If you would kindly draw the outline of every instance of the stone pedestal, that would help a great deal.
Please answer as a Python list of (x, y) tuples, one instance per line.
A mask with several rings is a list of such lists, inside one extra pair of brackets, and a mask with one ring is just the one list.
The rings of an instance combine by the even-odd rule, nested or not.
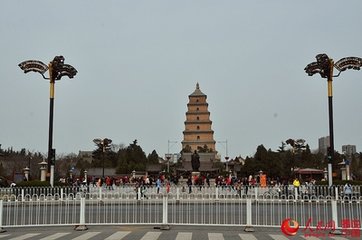
[(341, 167), (340, 169), (341, 173), (341, 180), (347, 180), (347, 172), (345, 167)]
[(46, 181), (47, 167), (47, 162), (44, 161), (38, 164), (42, 167), (40, 167), (41, 174), (41, 178), (40, 180), (42, 181)]
[(350, 166), (348, 163), (346, 166), (346, 180), (349, 180), (347, 181), (351, 180), (350, 170)]

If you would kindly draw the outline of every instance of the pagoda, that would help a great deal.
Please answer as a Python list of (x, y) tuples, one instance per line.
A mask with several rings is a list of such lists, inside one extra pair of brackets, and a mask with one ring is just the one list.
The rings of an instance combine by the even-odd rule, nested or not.
[(210, 113), (208, 110), (207, 95), (203, 93), (200, 89), (199, 83), (197, 83), (194, 92), (189, 95), (189, 103), (187, 104), (186, 121), (184, 122), (185, 126), (185, 130), (183, 131), (182, 152), (182, 156), (181, 156), (184, 169), (188, 171), (191, 170), (191, 154), (196, 150), (200, 157), (200, 171), (213, 171), (212, 167), (215, 160), (216, 153), (215, 147), (214, 132), (211, 127), (212, 127), (212, 122), (210, 119)]

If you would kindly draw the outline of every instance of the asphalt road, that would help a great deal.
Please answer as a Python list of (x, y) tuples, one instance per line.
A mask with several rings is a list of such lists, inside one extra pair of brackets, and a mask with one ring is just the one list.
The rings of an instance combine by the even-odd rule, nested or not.
[(209, 227), (187, 226), (171, 226), (169, 230), (161, 230), (152, 226), (87, 226), (89, 230), (81, 231), (76, 231), (70, 226), (66, 227), (16, 228), (7, 228), (5, 233), (0, 233), (0, 239), (9, 240), (58, 240), (122, 240), (173, 240), (171, 239), (180, 240), (248, 240), (263, 239), (268, 240), (307, 239), (313, 240), (324, 239), (334, 239), (338, 240), (353, 239), (361, 239), (347, 235), (342, 235), (334, 236), (326, 234), (325, 236), (317, 236), (307, 237), (302, 229), (299, 230), (296, 236), (290, 237), (285, 236), (279, 228), (254, 228), (255, 232), (245, 232), (243, 227)]

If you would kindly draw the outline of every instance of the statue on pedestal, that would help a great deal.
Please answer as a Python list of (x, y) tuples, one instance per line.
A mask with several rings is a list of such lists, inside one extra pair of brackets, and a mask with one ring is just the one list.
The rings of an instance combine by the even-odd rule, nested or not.
[(191, 157), (192, 170), (195, 172), (198, 172), (200, 167), (200, 159), (199, 155), (196, 150), (195, 150)]

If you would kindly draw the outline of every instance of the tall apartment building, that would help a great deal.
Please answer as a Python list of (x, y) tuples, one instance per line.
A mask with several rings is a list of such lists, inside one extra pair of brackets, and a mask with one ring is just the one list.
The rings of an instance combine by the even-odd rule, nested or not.
[(328, 136), (324, 137), (322, 137), (318, 139), (318, 152), (322, 153), (326, 155), (327, 154), (327, 150), (329, 146), (330, 148), (330, 137)]
[(342, 153), (346, 154), (347, 156), (351, 156), (356, 153), (356, 146), (354, 145), (342, 145)]

